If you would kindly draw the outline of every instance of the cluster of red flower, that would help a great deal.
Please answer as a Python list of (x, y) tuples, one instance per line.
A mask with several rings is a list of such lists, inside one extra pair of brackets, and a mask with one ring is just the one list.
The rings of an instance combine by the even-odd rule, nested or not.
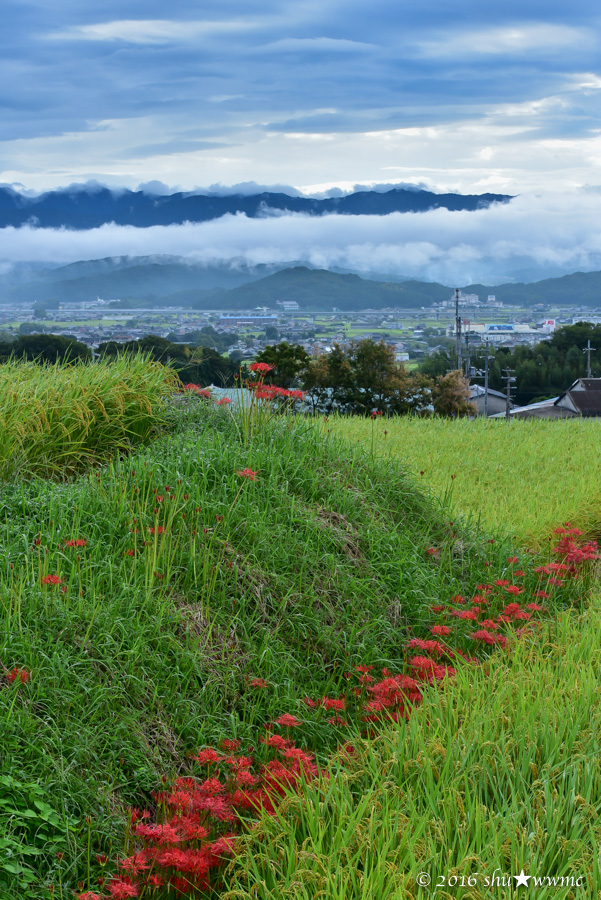
[[(236, 755), (241, 741), (223, 740), (219, 750), (210, 747), (200, 750), (193, 760), (207, 769), (201, 778), (183, 777), (177, 778), (170, 790), (155, 793), (158, 811), (156, 823), (149, 822), (151, 813), (132, 810), (130, 816), (128, 856), (118, 863), (120, 872), (106, 883), (104, 878), (98, 879), (113, 900), (145, 895), (148, 890), (173, 890), (177, 896), (202, 897), (217, 881), (220, 869), (234, 850), (242, 816), (252, 815), (261, 809), (274, 814), (277, 802), (289, 789), (299, 789), (305, 781), (316, 777), (318, 769), (312, 756), (281, 735), (274, 734), (262, 741), (276, 756), (263, 764), (256, 764), (251, 756)], [(292, 728), (301, 724), (295, 717), (285, 714), (273, 723)], [(79, 900), (100, 900), (104, 896), (90, 891), (77, 895)]]
[[(276, 756), (261, 764), (250, 755), (237, 755), (241, 741), (222, 740), (219, 750), (208, 746), (192, 758), (206, 770), (202, 778), (178, 777), (170, 791), (157, 792), (157, 822), (149, 823), (150, 813), (131, 813), (128, 856), (119, 863), (120, 873), (105, 884), (104, 878), (98, 879), (113, 900), (145, 896), (162, 888), (178, 896), (199, 897), (218, 884), (219, 871), (234, 850), (242, 819), (263, 810), (273, 815), (279, 800), (289, 789), (300, 790), (304, 782), (320, 774), (313, 756), (273, 729), (298, 729), (304, 724), (287, 712), (266, 726), (268, 735), (260, 740)], [(525, 588), (502, 577), (491, 584), (478, 584), (470, 600), (458, 593), (445, 604), (432, 605), (431, 611), (457, 623), (430, 625), (431, 638), (414, 637), (407, 643), (407, 672), (395, 675), (383, 667), (379, 679), (372, 674), (373, 665), (359, 665), (345, 675), (350, 687), (341, 697), (304, 698), (305, 707), (318, 715), (335, 713), (325, 720), (335, 727), (346, 727), (351, 719), (371, 729), (377, 722), (406, 720), (429, 686), (442, 684), (455, 675), (457, 664), (479, 664), (479, 659), (469, 656), (456, 645), (465, 641), (506, 649), (512, 641), (536, 629), (531, 617), (544, 609), (537, 603), (506, 602), (509, 596), (528, 595)], [(574, 529), (557, 529), (562, 536), (553, 552), (563, 560), (530, 570), (539, 576), (537, 599), (551, 596), (541, 588), (542, 577), (547, 576), (547, 586), (561, 584), (558, 574), (576, 577), (588, 561), (599, 558), (595, 542), (577, 543), (581, 533)], [(265, 691), (271, 686), (264, 678), (247, 678), (249, 687)], [(103, 896), (90, 891), (78, 895), (78, 900), (103, 900)], [(257, 473), (247, 468), (236, 474), (253, 480)], [(512, 570), (512, 580), (527, 575), (522, 569)], [(342, 750), (349, 755), (354, 748), (347, 744)], [(454, 648), (441, 640), (453, 637)], [(508, 558), (510, 565), (518, 563), (517, 557)], [(526, 621), (527, 628), (514, 627)], [(22, 670), (13, 670), (15, 679)]]

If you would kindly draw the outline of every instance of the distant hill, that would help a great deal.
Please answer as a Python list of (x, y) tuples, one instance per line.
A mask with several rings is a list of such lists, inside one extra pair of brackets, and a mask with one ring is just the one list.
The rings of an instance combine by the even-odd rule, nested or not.
[(401, 283), (383, 282), (368, 280), (354, 274), (340, 274), (325, 270), (299, 266), (283, 270), (256, 281), (230, 290), (221, 295), (222, 303), (231, 308), (250, 308), (260, 305), (275, 307), (277, 301), (297, 301), (301, 309), (330, 309), (334, 307), (343, 310), (355, 310), (386, 307), (417, 307), (450, 298), (450, 288), (437, 284), (409, 281)]
[[(89, 301), (98, 297), (128, 301), (131, 305), (174, 306), (202, 309), (248, 309), (263, 305), (276, 310), (276, 301), (295, 300), (303, 310), (356, 310), (387, 307), (416, 308), (451, 299), (454, 286), (415, 280), (387, 280), (374, 274), (367, 278), (352, 273), (312, 268), (306, 265), (292, 264), (249, 266), (241, 262), (235, 265), (225, 263), (205, 266), (180, 257), (165, 256), (161, 257), (116, 257), (81, 262), (39, 272), (29, 271), (27, 281), (11, 282), (8, 278), (0, 279), (0, 302), (18, 301), (48, 303)], [(494, 292), (502, 302), (528, 307), (540, 303), (547, 305), (601, 307), (601, 272), (572, 274), (531, 283), (491, 285), (472, 284), (461, 287), (465, 293), (477, 293), (483, 298)]]
[(243, 213), (252, 218), (268, 214), (270, 210), (303, 213), (314, 216), (335, 213), (343, 215), (386, 215), (393, 212), (419, 212), (439, 208), (454, 210), (475, 210), (511, 200), (509, 195), (485, 193), (480, 195), (440, 194), (417, 189), (395, 188), (387, 192), (360, 191), (341, 197), (319, 199), (274, 192), (261, 192), (254, 195), (223, 195), (180, 192), (163, 196), (141, 191), (113, 190), (97, 185), (81, 185), (29, 197), (8, 187), (0, 188), (0, 227), (23, 225), (29, 223), (39, 227), (64, 227), (77, 230), (94, 228), (106, 223), (144, 227), (208, 221), (229, 214)]
[(0, 285), (0, 303), (3, 295), (6, 300), (48, 302), (52, 300), (63, 302), (81, 302), (99, 297), (106, 299), (120, 298), (161, 300), (171, 294), (185, 292), (188, 303), (217, 289), (226, 290), (272, 273), (278, 266), (261, 265), (252, 267), (242, 264), (238, 266), (221, 265), (203, 266), (180, 257), (163, 256), (159, 257), (114, 257), (97, 260), (83, 261), (38, 273), (36, 278), (24, 283)]

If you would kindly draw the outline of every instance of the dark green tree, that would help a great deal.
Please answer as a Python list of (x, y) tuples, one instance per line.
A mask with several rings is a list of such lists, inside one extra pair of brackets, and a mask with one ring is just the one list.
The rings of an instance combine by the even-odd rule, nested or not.
[(256, 356), (256, 361), (266, 363), (275, 367), (265, 378), (266, 383), (275, 384), (285, 388), (289, 388), (302, 378), (310, 363), (310, 356), (300, 344), (291, 344), (287, 342), (281, 342), (276, 345), (269, 345)]
[(13, 343), (3, 345), (0, 349), (0, 360), (5, 360), (11, 355), (17, 359), (25, 359), (30, 361), (45, 362), (91, 360), (92, 356), (90, 349), (84, 344), (74, 339), (63, 336), (47, 334), (20, 335)]

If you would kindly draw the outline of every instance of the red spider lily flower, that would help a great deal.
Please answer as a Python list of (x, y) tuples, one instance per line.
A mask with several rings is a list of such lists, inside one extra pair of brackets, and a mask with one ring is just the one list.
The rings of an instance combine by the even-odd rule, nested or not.
[(462, 604), (465, 602), (465, 598), (461, 595), (458, 594), (453, 596), (450, 600), (450, 602), (455, 603)]
[(438, 606), (434, 606), (430, 607), (430, 610), (434, 613), (439, 613), (445, 611), (446, 607), (445, 606), (437, 605)]
[(148, 879), (148, 885), (155, 889), (163, 886), (165, 882), (164, 881), (161, 876), (157, 875), (151, 875)]
[(507, 558), (507, 562), (512, 564), (518, 562), (518, 557), (512, 556)]
[(162, 495), (157, 494), (155, 497), (155, 501), (158, 503), (162, 503), (164, 500), (164, 496)]
[(480, 625), (483, 627), (489, 629), (497, 630), (499, 626), (494, 620), (491, 619), (481, 620)]
[(510, 582), (506, 579), (499, 579), (494, 582), (495, 585), (502, 587), (508, 586)]
[(133, 883), (130, 879), (123, 879), (125, 880), (116, 879), (109, 883), (107, 887), (113, 900), (127, 900), (127, 898), (136, 897), (140, 895), (139, 887)]
[(546, 599), (550, 598), (551, 595), (546, 592), (542, 590), (540, 590), (535, 592), (534, 596), (540, 599)]
[(297, 727), (303, 724), (293, 716), (289, 714), (282, 714), (278, 719), (274, 720), (274, 724), (278, 724), (287, 727)]
[(515, 585), (506, 585), (505, 588), (506, 592), (514, 595), (518, 595), (524, 591), (524, 590), (525, 589)]
[(303, 701), (308, 708), (315, 708), (319, 706), (319, 704), (315, 701), (310, 698), (310, 697), (307, 696), (303, 698)]
[(375, 409), (370, 414), (372, 419), (374, 419), (378, 417), (383, 415), (383, 412)]
[(424, 652), (433, 654), (439, 656), (445, 652), (446, 648), (436, 640), (425, 640), (416, 638), (409, 641), (407, 645), (409, 649), (418, 649)]
[(239, 749), (241, 742), (239, 739), (223, 739), (220, 743), (220, 747), (224, 750), (228, 752), (233, 752)]
[(530, 603), (529, 605), (528, 603), (526, 608), (531, 610), (534, 611), (540, 611), (544, 608), (543, 607), (535, 603)]
[(86, 547), (88, 542), (84, 539), (72, 539), (65, 542), (65, 547)]
[(58, 575), (48, 575), (43, 577), (41, 581), (42, 585), (58, 585), (63, 583)]
[(430, 628), (431, 633), (436, 636), (447, 636), (451, 633), (451, 629), (449, 626), (439, 625), (435, 625)]
[(229, 397), (224, 397), (217, 401), (217, 405), (221, 406), (230, 404), (232, 401)]
[(360, 665), (355, 667), (355, 671), (364, 674), (368, 673), (374, 669), (373, 665)]
[(514, 578), (517, 577), (522, 577), (526, 575), (525, 571), (521, 569), (517, 569), (519, 570), (515, 570), (513, 574)]
[(254, 678), (249, 681), (249, 686), (252, 687), (264, 689), (268, 688), (270, 686), (268, 682), (264, 679), (260, 678)]
[(426, 551), (426, 555), (429, 556), (434, 556), (438, 554), (438, 549), (434, 547), (428, 547)]
[(488, 601), (487, 597), (480, 595), (476, 595), (472, 597), (471, 602), (475, 604), (481, 604), (483, 605), (488, 603)]
[(76, 894), (76, 900), (101, 900), (100, 895), (92, 891), (88, 891), (84, 893)]
[(245, 468), (240, 471), (235, 471), (237, 475), (244, 478), (255, 481), (258, 474), (258, 470), (254, 471), (249, 468)]
[(458, 612), (458, 617), (462, 619), (469, 620), (477, 620), (478, 616), (480, 612), (479, 608), (474, 608), (476, 609), (471, 609)]
[(127, 555), (130, 556), (134, 556), (134, 550), (132, 549), (128, 549), (126, 552)]
[(209, 390), (200, 388), (201, 387), (195, 384), (190, 383), (183, 386), (185, 389), (194, 393), (198, 396), (204, 399), (211, 399), (211, 393)]
[(260, 741), (270, 747), (280, 750), (285, 749), (290, 746), (290, 741), (280, 735), (272, 735), (266, 739), (262, 738)]
[(475, 589), (478, 591), (483, 592), (490, 593), (492, 590), (492, 586), (489, 584), (478, 584)]
[(153, 535), (157, 534), (158, 535), (163, 534), (164, 530), (164, 526), (160, 526), (156, 527), (151, 527), (150, 530), (150, 534)]
[(501, 646), (506, 646), (507, 640), (503, 635), (492, 634), (488, 631), (484, 629), (481, 629), (470, 635), (471, 639), (483, 642), (489, 645), (499, 644)]
[(345, 719), (337, 715), (326, 719), (327, 723), (335, 727), (346, 727), (348, 723), (347, 723)]
[(257, 363), (252, 363), (249, 367), (251, 372), (257, 372), (261, 374), (265, 374), (270, 371), (271, 371), (276, 367), (263, 362), (259, 362)]
[(12, 684), (18, 679), (23, 685), (28, 682), (30, 678), (30, 672), (25, 669), (20, 669), (15, 667), (6, 674), (7, 681)]

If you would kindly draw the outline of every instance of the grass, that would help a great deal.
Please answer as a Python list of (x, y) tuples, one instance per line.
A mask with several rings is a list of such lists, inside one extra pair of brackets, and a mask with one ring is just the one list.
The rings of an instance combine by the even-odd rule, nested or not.
[(33, 475), (65, 477), (110, 458), (118, 451), (126, 451), (149, 438), (161, 423), (161, 410), (167, 398), (177, 387), (178, 380), (171, 370), (141, 357), (111, 363), (103, 362), (85, 365), (54, 364), (44, 365), (13, 360), (0, 366), (0, 483), (16, 478)]
[(402, 417), (372, 421), (368, 419), (330, 417), (327, 428), (351, 443), (362, 445), (378, 459), (394, 459), (415, 477), (421, 479), (431, 491), (472, 521), (492, 531), (502, 531), (534, 546), (545, 546), (553, 529), (564, 521), (578, 522), (580, 527), (597, 537), (601, 531), (601, 426), (594, 420), (517, 420), (508, 425), (505, 421), (425, 419)]
[[(239, 427), (229, 411), (190, 396), (163, 414), (166, 434), (81, 476), (50, 481), (33, 474), (0, 486), (0, 852), (0, 900), (46, 900), (70, 897), (80, 879), (89, 890), (100, 873), (94, 857), (105, 851), (112, 860), (123, 846), (129, 804), (156, 809), (153, 793), (162, 782), (194, 771), (189, 755), (228, 736), (254, 746), (266, 723), (287, 712), (301, 719), (300, 741), (324, 766), (343, 741), (362, 741), (356, 730), (337, 727), (307, 712), (302, 697), (340, 696), (348, 687), (343, 672), (359, 664), (402, 668), (407, 641), (436, 622), (430, 607), (458, 593), (475, 592), (477, 583), (511, 575), (512, 542), (499, 537), (492, 544), (471, 528), (449, 522), (447, 510), (394, 460), (379, 459), (324, 432), (321, 424), (301, 417), (277, 416), (258, 432)], [(587, 656), (566, 645), (569, 618), (562, 615), (546, 634), (544, 650), (524, 642), (522, 679), (513, 661), (490, 659), (489, 666), (432, 695), (420, 714), (362, 747), (357, 759), (322, 788), (309, 788), (307, 811), (291, 798), (288, 818), (266, 822), (231, 876), (244, 897), (264, 880), (272, 897), (316, 897), (319, 889), (335, 899), (390, 896), (409, 885), (415, 870), (396, 876), (409, 859), (432, 866), (433, 853), (455, 855), (481, 832), (484, 860), (507, 859), (500, 835), (509, 835), (520, 804), (511, 799), (510, 776), (529, 807), (515, 828), (544, 813), (523, 789), (527, 773), (520, 762), (524, 730), (511, 742), (507, 720), (533, 690), (531, 736), (546, 723), (551, 776), (564, 757), (590, 753), (583, 722), (597, 728)], [(545, 681), (531, 685), (523, 679), (541, 651), (540, 668), (554, 658), (558, 677), (545, 720), (541, 706)], [(573, 840), (559, 862), (584, 854), (582, 832), (569, 820), (550, 835)], [(582, 602), (586, 582), (559, 589), (551, 610)], [(556, 723), (571, 690), (582, 706), (555, 739)], [(587, 791), (597, 788), (582, 765), (580, 795), (594, 807)], [(477, 818), (457, 830), (459, 799)], [(570, 795), (575, 781), (549, 781), (552, 800), (559, 787)], [(6, 677), (14, 667), (32, 673), (27, 684)], [(269, 692), (248, 689), (255, 676), (269, 681)], [(433, 811), (441, 796), (450, 798), (435, 823)], [(343, 813), (351, 816), (338, 837), (332, 831)], [(317, 859), (333, 864), (335, 850), (338, 872), (320, 869)], [(56, 444), (64, 452), (71, 444), (68, 430)], [(579, 681), (561, 680), (578, 663)], [(482, 731), (485, 712), (501, 718)], [(484, 819), (480, 799), (499, 815)], [(448, 764), (441, 760), (434, 738), (447, 750)], [(281, 829), (285, 847), (269, 828)], [(260, 843), (268, 833), (275, 849)]]
[[(265, 816), (233, 867), (233, 880), (222, 900), (324, 899), (385, 900), (468, 897), (482, 899), (513, 895), (514, 878), (521, 871), (544, 880), (529, 883), (532, 894), (562, 898), (600, 895), (601, 881), (597, 849), (601, 840), (600, 706), (601, 599), (597, 596), (585, 614), (561, 613), (538, 641), (523, 640), (509, 659), (498, 654), (476, 672), (463, 670), (441, 691), (432, 691), (406, 724), (383, 731), (373, 740), (356, 740), (354, 754), (339, 753), (333, 762), (330, 780), (307, 787), (302, 797), (290, 796), (275, 818)], [(416, 878), (423, 872), (430, 886), (422, 888)]]

